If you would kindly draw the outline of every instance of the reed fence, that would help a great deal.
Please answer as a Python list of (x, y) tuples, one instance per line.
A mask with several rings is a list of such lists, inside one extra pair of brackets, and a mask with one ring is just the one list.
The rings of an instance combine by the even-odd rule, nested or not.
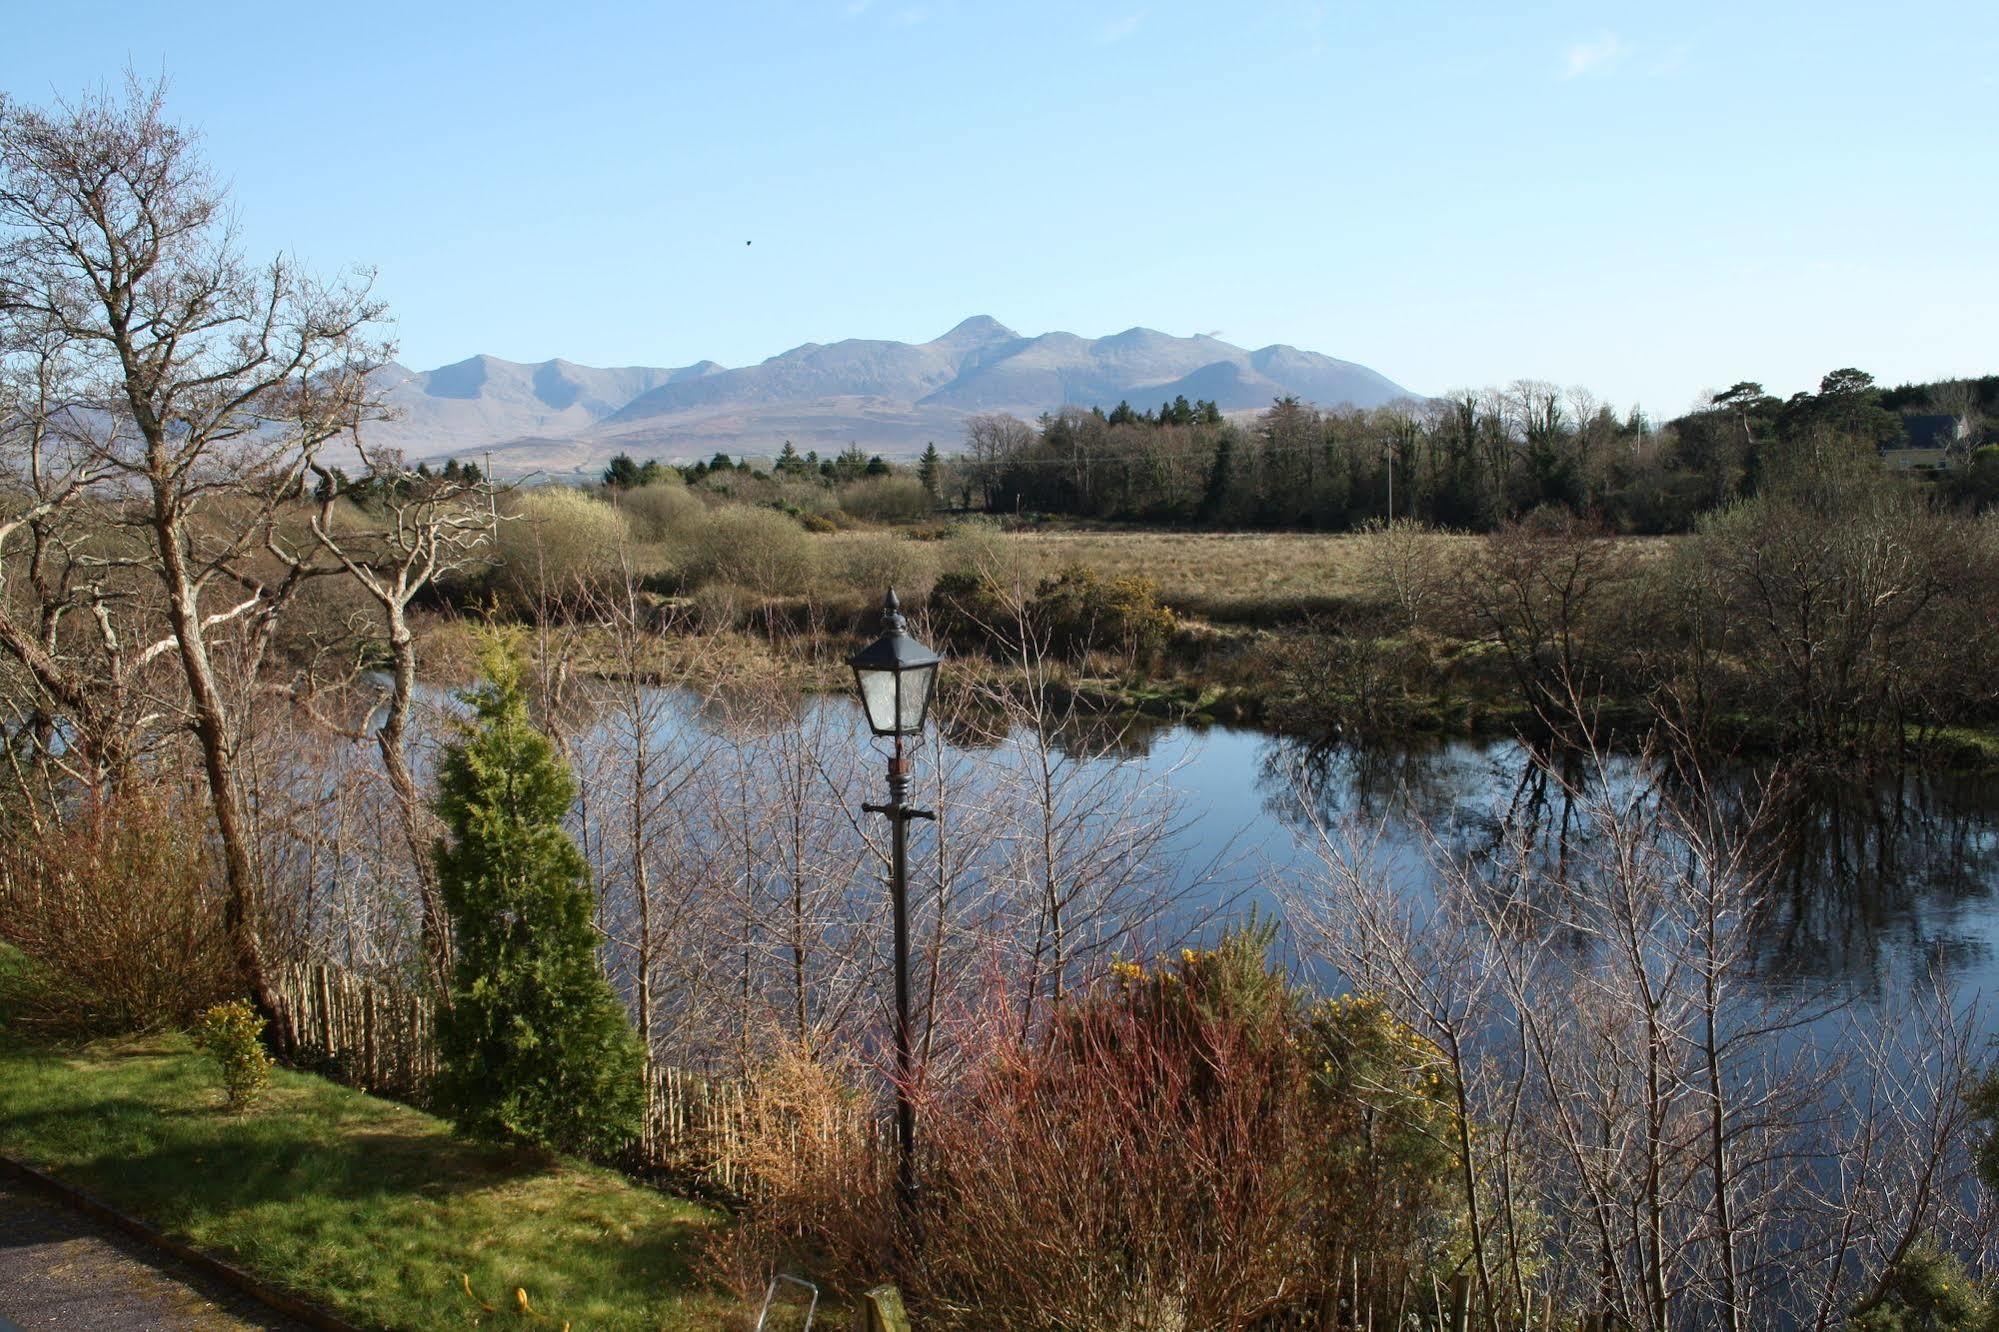
[[(438, 1064), (435, 1004), (416, 987), (316, 962), (292, 964), (278, 971), (275, 997), (296, 1038), (298, 1062), (356, 1088), (428, 1109)], [(671, 1176), (728, 1197), (746, 1198), (756, 1190), (757, 1164), (766, 1159), (774, 1144), (801, 1166), (815, 1153), (832, 1151), (862, 1120), (772, 1125), (770, 1107), (760, 1105), (741, 1081), (714, 1078), (674, 1066), (648, 1062), (647, 1109), (640, 1135), (613, 1163), (631, 1171)]]

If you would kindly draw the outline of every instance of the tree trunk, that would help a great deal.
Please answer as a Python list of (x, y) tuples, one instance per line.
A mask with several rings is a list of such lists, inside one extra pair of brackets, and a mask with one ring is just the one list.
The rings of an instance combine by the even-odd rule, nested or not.
[(194, 730), (201, 752), (225, 873), (224, 922), (235, 951), (240, 979), (256, 1007), (269, 1023), (270, 1041), (278, 1055), (289, 1055), (294, 1046), (287, 1017), (277, 1003), (269, 981), (261, 931), (260, 901), (245, 823), (235, 792), (232, 749), (225, 707), (206, 646), (195, 589), (190, 585), (172, 508), (162, 492), (157, 500), (160, 517), (154, 524), (168, 590), (169, 618), (189, 688)]
[(414, 640), (400, 605), (389, 604), (390, 640), (393, 659), (392, 690), (385, 720), (375, 736), (387, 778), (398, 803), (400, 825), (409, 849), (418, 898), (424, 955), (432, 988), (439, 1003), (448, 1006), (451, 974), (451, 937), (449, 924), (437, 886), (423, 819), (423, 799), (408, 763), (406, 742), (415, 686)]

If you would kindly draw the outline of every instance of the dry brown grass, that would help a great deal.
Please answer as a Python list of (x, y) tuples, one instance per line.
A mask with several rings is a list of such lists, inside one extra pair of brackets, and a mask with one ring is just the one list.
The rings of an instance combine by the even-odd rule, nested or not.
[[(1009, 536), (1046, 573), (1070, 563), (1082, 563), (1107, 575), (1134, 574), (1150, 578), (1159, 586), (1162, 600), (1181, 613), (1214, 620), (1282, 620), (1337, 608), (1370, 595), (1366, 537), (1354, 534), (1103, 531), (1028, 532)], [(1438, 534), (1427, 539), (1451, 555), (1465, 559), (1476, 547), (1477, 538)]]
[[(1133, 574), (1150, 578), (1159, 586), (1162, 600), (1180, 613), (1213, 620), (1267, 622), (1338, 609), (1380, 595), (1371, 566), (1376, 535), (1368, 533), (1255, 533), (1117, 530), (1051, 530), (1008, 534), (1000, 539), (1039, 574), (1049, 574), (1070, 563), (1083, 563), (1106, 575)], [(1430, 532), (1419, 537), (1425, 559), (1443, 570), (1462, 568), (1482, 557), (1483, 536)], [(1649, 561), (1669, 549), (1674, 539), (1632, 537), (1620, 542)]]

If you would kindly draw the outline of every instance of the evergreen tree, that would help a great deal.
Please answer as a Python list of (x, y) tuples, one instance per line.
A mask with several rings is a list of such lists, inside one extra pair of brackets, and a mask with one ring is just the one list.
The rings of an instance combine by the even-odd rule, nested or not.
[(868, 457), (860, 448), (857, 443), (852, 443), (840, 453), (833, 462), (833, 474), (836, 480), (842, 483), (859, 479), (866, 473), (868, 465)]
[(639, 466), (629, 454), (621, 453), (612, 458), (602, 473), (602, 484), (608, 488), (622, 490), (631, 489), (639, 483)]
[(939, 500), (941, 476), (941, 455), (932, 440), (927, 446), (919, 461), (917, 471), (918, 479), (934, 504)]
[(1221, 517), (1230, 498), (1233, 481), (1233, 438), (1226, 430), (1217, 437), (1212, 461), (1201, 506), (1202, 515), (1211, 520)]
[(456, 960), (449, 1007), (439, 1019), (438, 1105), (464, 1132), (480, 1138), (527, 1141), (573, 1153), (612, 1151), (636, 1133), (643, 1111), (642, 1052), (622, 1004), (597, 968), (588, 864), (562, 825), (575, 794), (575, 781), (547, 738), (530, 724), (519, 658), (510, 639), (495, 637), (482, 654), (487, 681), (468, 696), (476, 714), (443, 754), (436, 808), (448, 832), (435, 851), (439, 881), (454, 929)]

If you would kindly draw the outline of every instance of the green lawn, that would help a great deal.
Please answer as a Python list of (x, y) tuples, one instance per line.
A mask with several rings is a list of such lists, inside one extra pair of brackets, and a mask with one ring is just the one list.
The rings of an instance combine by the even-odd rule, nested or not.
[[(693, 1274), (693, 1252), (719, 1217), (708, 1209), (633, 1185), (611, 1171), (467, 1144), (430, 1116), (307, 1075), (278, 1071), (263, 1107), (246, 1115), (226, 1113), (213, 1065), (178, 1035), (51, 1050), (11, 1041), (0, 1028), (0, 1150), (69, 1181), (183, 1239), (370, 1327), (409, 1329), (487, 1326), (647, 1329), (721, 1326), (729, 1303)], [(489, 1313), (465, 1293), (462, 1277), (498, 1313)], [(534, 1316), (516, 1311), (516, 1288), (526, 1291)]]

